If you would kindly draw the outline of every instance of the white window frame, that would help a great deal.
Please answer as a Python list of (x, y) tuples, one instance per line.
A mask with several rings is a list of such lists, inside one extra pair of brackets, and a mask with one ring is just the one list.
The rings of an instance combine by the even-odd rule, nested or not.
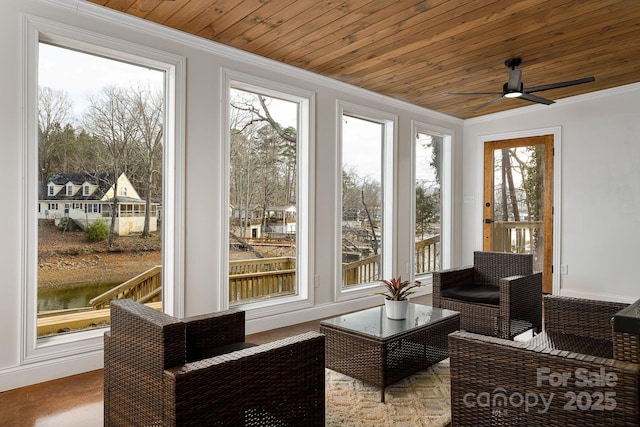
[(397, 155), (397, 137), (398, 119), (396, 115), (345, 101), (337, 100), (336, 111), (336, 163), (337, 167), (335, 183), (336, 202), (334, 247), (336, 254), (335, 258), (334, 301), (343, 301), (372, 296), (373, 289), (380, 287), (380, 282), (374, 282), (351, 286), (347, 289), (342, 288), (342, 249), (342, 202), (342, 145), (343, 133), (342, 116), (346, 115), (372, 121), (383, 125), (382, 157), (382, 199), (383, 203), (382, 222), (383, 227), (382, 242), (382, 266), (381, 277), (388, 277), (395, 271), (397, 247), (397, 240), (393, 238), (397, 214), (395, 201), (398, 197), (395, 193), (397, 178), (397, 172), (395, 167)]
[(66, 196), (72, 196), (73, 194), (73, 184), (69, 183), (67, 183), (65, 187), (66, 189)]
[(97, 203), (85, 203), (85, 212), (88, 213), (101, 213), (101, 204)]
[(84, 183), (83, 186), (83, 196), (89, 196), (91, 193), (90, 188), (90, 184), (88, 183)]
[[(293, 102), (298, 104), (297, 183), (297, 219), (296, 268), (297, 294), (256, 302), (251, 302), (233, 306), (246, 311), (246, 319), (256, 319), (312, 307), (314, 303), (314, 274), (315, 173), (315, 93), (303, 89), (229, 69), (221, 69), (221, 94), (224, 114), (220, 125), (225, 170), (223, 181), (221, 206), (229, 206), (230, 120), (230, 92), (232, 88), (260, 94)], [(220, 270), (219, 309), (227, 309), (229, 305), (228, 279), (229, 275), (229, 246), (227, 241), (226, 247), (222, 252)], [(221, 235), (229, 237), (229, 210), (224, 208)]]
[[(453, 130), (417, 121), (411, 121), (411, 133), (412, 137), (411, 152), (411, 232), (410, 236), (415, 236), (415, 218), (416, 202), (415, 198), (416, 188), (416, 150), (415, 146), (416, 142), (415, 137), (418, 133), (441, 136), (443, 137), (441, 174), (441, 248), (441, 270), (451, 268), (453, 249), (453, 187), (452, 182), (453, 176), (452, 171), (453, 161), (452, 150), (454, 135)], [(432, 272), (414, 276), (426, 286), (432, 286)], [(411, 245), (410, 271), (415, 275), (415, 245)]]
[(48, 186), (48, 196), (52, 196), (55, 195), (55, 184), (51, 183), (49, 183)]
[[(163, 230), (163, 307), (165, 312), (179, 317), (183, 316), (184, 238), (184, 121), (186, 59), (183, 57), (33, 16), (24, 15), (22, 47), (23, 103), (25, 107), (23, 164), (26, 176), (23, 182), (23, 212), (35, 212), (38, 184), (37, 152), (38, 118), (38, 70), (39, 42), (45, 42), (156, 69), (165, 72), (165, 140), (163, 193), (169, 207), (164, 213)], [(29, 364), (102, 350), (104, 328), (81, 332), (38, 338), (37, 333), (37, 215), (25, 215), (22, 241), (24, 245), (21, 316), (24, 320), (21, 332), (20, 364)]]

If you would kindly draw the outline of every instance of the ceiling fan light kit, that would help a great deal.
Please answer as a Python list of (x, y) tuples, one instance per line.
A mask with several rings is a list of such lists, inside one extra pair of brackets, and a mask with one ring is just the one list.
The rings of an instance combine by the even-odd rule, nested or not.
[(507, 59), (504, 63), (509, 70), (509, 80), (504, 84), (501, 92), (450, 92), (445, 94), (450, 95), (486, 95), (490, 94), (501, 95), (499, 97), (472, 109), (477, 110), (490, 105), (504, 98), (519, 98), (531, 102), (549, 105), (554, 103), (555, 101), (537, 96), (531, 93), (537, 92), (576, 85), (595, 81), (595, 77), (588, 77), (580, 79), (525, 88), (522, 79), (522, 71), (516, 68), (522, 63), (522, 59), (518, 57)]
[(505, 91), (504, 95), (502, 96), (509, 98), (515, 98), (523, 96), (521, 91)]

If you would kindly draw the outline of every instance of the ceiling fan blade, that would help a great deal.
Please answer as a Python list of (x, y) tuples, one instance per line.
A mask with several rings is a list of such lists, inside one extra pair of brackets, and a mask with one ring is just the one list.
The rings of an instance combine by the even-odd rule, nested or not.
[(446, 92), (443, 94), (448, 95), (501, 95), (504, 93), (502, 92)]
[(522, 74), (521, 70), (513, 69), (512, 68), (509, 72), (509, 79), (507, 85), (507, 91), (517, 91), (521, 90), (521, 78)]
[(568, 81), (549, 84), (531, 87), (525, 89), (525, 93), (529, 93), (548, 90), (558, 88), (571, 86), (595, 81), (595, 77), (586, 77), (588, 78), (583, 78), (575, 80)]
[(539, 103), (547, 105), (553, 104), (555, 101), (536, 96), (528, 93), (521, 93), (523, 94), (517, 98), (522, 99), (532, 102), (534, 102)]
[(473, 108), (472, 111), (475, 111), (484, 108), (497, 102), (503, 99), (502, 95), (501, 97), (497, 98)]

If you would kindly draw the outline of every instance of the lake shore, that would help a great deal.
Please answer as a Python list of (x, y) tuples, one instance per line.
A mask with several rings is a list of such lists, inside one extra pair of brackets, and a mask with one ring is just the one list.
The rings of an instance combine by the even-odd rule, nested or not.
[(38, 229), (38, 287), (43, 288), (95, 283), (125, 281), (153, 267), (162, 263), (161, 242), (153, 236), (145, 240), (139, 236), (116, 237), (113, 247), (108, 247), (107, 242), (88, 242), (84, 231), (61, 231), (51, 222), (40, 221)]
[(107, 281), (118, 282), (123, 282), (132, 278), (157, 265), (161, 265), (162, 261), (161, 251), (148, 251), (144, 252), (97, 253), (78, 255), (56, 255), (39, 264), (38, 275), (38, 287), (43, 288), (67, 286), (78, 284), (103, 283)]

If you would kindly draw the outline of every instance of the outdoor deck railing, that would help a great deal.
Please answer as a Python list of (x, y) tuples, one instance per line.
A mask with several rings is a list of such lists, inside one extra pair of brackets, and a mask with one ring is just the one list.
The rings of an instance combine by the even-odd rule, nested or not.
[(229, 272), (230, 276), (238, 274), (244, 274), (268, 271), (273, 271), (295, 269), (295, 258), (289, 257), (275, 257), (271, 258), (252, 259), (242, 260), (229, 261)]
[(259, 299), (295, 293), (295, 258), (287, 257), (229, 261), (229, 303), (233, 305), (246, 300)]
[(531, 249), (538, 249), (534, 246), (540, 245), (542, 239), (540, 234), (543, 227), (543, 221), (493, 221), (493, 247), (494, 251), (520, 253), (531, 253)]
[[(292, 257), (276, 257), (270, 258), (229, 261), (229, 303), (232, 305), (251, 300), (262, 299), (296, 293), (296, 260)], [(111, 300), (129, 298), (145, 303), (158, 303), (157, 309), (161, 308), (162, 278), (162, 266), (156, 266), (139, 275), (90, 300), (92, 308), (66, 310), (55, 313), (44, 313), (38, 316), (38, 336), (42, 333), (51, 333), (68, 324), (81, 324), (94, 325), (100, 322), (108, 322), (108, 305)], [(343, 286), (372, 282), (381, 279), (379, 272), (380, 254), (342, 265)], [(434, 271), (439, 265), (438, 256), (440, 236), (434, 236), (416, 243), (416, 272)]]
[(440, 245), (440, 235), (436, 235), (415, 243), (415, 274), (421, 274), (438, 270), (440, 261), (439, 253)]
[(161, 299), (162, 285), (162, 266), (158, 265), (94, 298), (89, 302), (94, 309), (99, 309), (106, 308), (111, 300), (129, 298), (138, 301), (142, 303), (159, 301)]
[(342, 281), (343, 286), (348, 286), (356, 284), (371, 282), (382, 279), (379, 275), (380, 269), (379, 264), (381, 259), (380, 255), (375, 255), (353, 262), (347, 263), (342, 265)]
[(525, 253), (532, 253), (534, 256), (534, 271), (543, 271), (544, 267), (543, 252), (543, 221), (495, 221), (493, 224), (493, 250), (500, 252)]

